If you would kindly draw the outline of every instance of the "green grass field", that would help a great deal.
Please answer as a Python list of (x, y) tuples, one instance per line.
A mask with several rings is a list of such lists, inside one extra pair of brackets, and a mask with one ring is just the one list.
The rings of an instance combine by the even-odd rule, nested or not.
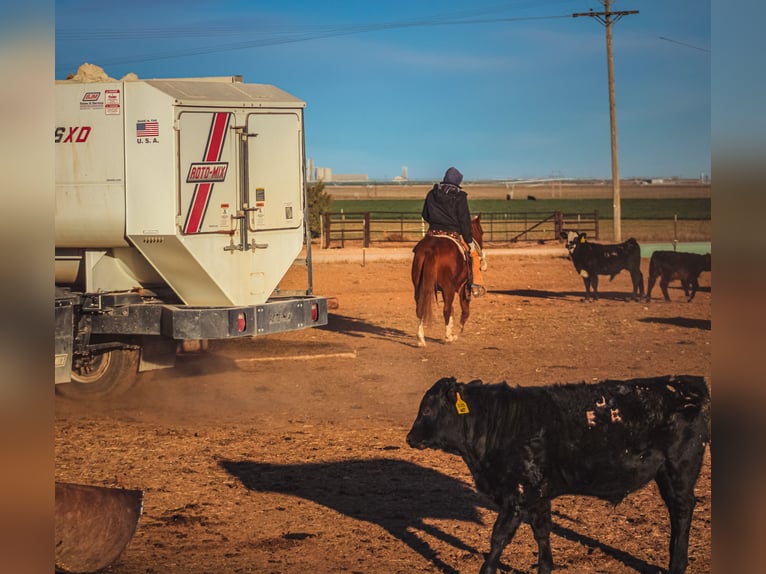
[[(534, 201), (524, 200), (475, 199), (468, 202), (473, 214), (484, 213), (540, 214), (545, 215), (558, 211), (565, 213), (592, 213), (597, 209), (600, 220), (611, 220), (613, 216), (612, 199), (543, 199)], [(703, 221), (711, 219), (711, 198), (672, 198), (670, 199), (621, 199), (621, 216), (623, 220), (674, 220), (698, 220)], [(364, 212), (412, 214), (412, 218), (419, 218), (423, 203), (421, 199), (333, 199), (330, 209), (332, 213), (360, 213)]]
[[(640, 241), (667, 241), (708, 242), (712, 240), (711, 207), (711, 198), (630, 198), (621, 200), (621, 238), (635, 237)], [(512, 222), (522, 220), (533, 222), (551, 215), (555, 211), (562, 211), (570, 221), (580, 214), (585, 217), (598, 211), (599, 241), (611, 241), (614, 236), (612, 199), (558, 199), (520, 200), (476, 199), (468, 201), (473, 214), (483, 213), (483, 220), (493, 227), (492, 237), (505, 237), (497, 228), (506, 219)], [(336, 219), (340, 213), (351, 219), (356, 219), (355, 214), (371, 212), (371, 230), (375, 241), (384, 236), (390, 241), (409, 240), (421, 233), (420, 215), (423, 199), (333, 199), (330, 209)], [(550, 224), (523, 239), (551, 238)], [(508, 228), (518, 229), (517, 223), (507, 223)], [(581, 230), (589, 230), (589, 234), (594, 235), (585, 225)], [(392, 219), (386, 223), (381, 220)]]

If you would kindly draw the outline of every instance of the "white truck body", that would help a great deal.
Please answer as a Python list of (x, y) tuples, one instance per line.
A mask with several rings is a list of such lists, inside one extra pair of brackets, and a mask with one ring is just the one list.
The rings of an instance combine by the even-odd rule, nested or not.
[[(114, 319), (114, 307), (138, 303), (134, 295), (155, 294), (149, 302), (170, 305), (187, 316), (202, 309), (245, 309), (246, 320), (251, 312), (257, 324), (247, 326), (242, 336), (326, 324), (326, 300), (312, 294), (305, 191), (304, 102), (274, 86), (243, 83), (239, 77), (56, 83), (56, 210), (55, 215), (56, 285), (91, 299), (87, 305), (97, 329), (110, 330), (104, 323)], [(202, 329), (168, 327), (164, 325), (142, 325), (134, 334), (116, 326), (119, 335), (157, 336), (176, 340), (213, 338)], [(309, 288), (293, 297), (279, 291), (279, 284), (305, 247)], [(69, 380), (65, 373), (76, 347), (65, 360), (57, 350), (57, 381)], [(293, 320), (293, 303), (301, 310), (307, 302), (313, 306), (309, 322)], [(124, 294), (123, 298), (103, 298), (102, 294)]]

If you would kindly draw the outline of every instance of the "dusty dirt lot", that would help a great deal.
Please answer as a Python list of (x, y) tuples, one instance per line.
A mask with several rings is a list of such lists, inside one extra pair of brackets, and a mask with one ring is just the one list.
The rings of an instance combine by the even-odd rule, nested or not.
[[(602, 299), (596, 303), (582, 302), (583, 285), (562, 249), (544, 254), (495, 255), (489, 250), (488, 295), (473, 301), (469, 322), (457, 343), (442, 344), (443, 327), (435, 322), (426, 331), (428, 347), (417, 348), (408, 258), (396, 261), (315, 262), (315, 293), (338, 298), (326, 327), (244, 341), (215, 342), (207, 353), (180, 357), (175, 370), (147, 373), (128, 395), (86, 404), (56, 397), (56, 480), (145, 490), (144, 513), (132, 542), (108, 573), (251, 573), (346, 572), (361, 573), (478, 572), (496, 511), (476, 490), (461, 459), (440, 452), (410, 450), (404, 441), (424, 391), (442, 376), (529, 385), (683, 373), (711, 375), (711, 273), (701, 275), (702, 291), (688, 304), (678, 283), (671, 284), (672, 303), (663, 303), (658, 287), (650, 304), (625, 301), (631, 285), (627, 273), (602, 281)], [(553, 556), (560, 572), (642, 573), (661, 572), (667, 566), (668, 516), (653, 484), (614, 507), (596, 499), (564, 496), (554, 502)], [(698, 499), (691, 535), (689, 574), (711, 572), (711, 513), (709, 452), (696, 490)], [(536, 572), (536, 545), (526, 524), (503, 554), (504, 570), (516, 574)]]

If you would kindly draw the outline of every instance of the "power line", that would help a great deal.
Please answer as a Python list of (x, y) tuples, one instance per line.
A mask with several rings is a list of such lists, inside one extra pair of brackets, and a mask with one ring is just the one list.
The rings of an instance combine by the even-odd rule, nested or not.
[(665, 41), (697, 50), (708, 53), (711, 53), (711, 50), (703, 48), (668, 38), (667, 37), (659, 36), (658, 39)]
[[(285, 32), (284, 35), (270, 36), (254, 40), (169, 51), (137, 55), (105, 61), (100, 65), (116, 65), (160, 60), (264, 47), (379, 31), (410, 28), (461, 25), (474, 25), (491, 23), (514, 22), (571, 18), (571, 14), (554, 16), (471, 18), (460, 18), (434, 17), (426, 19), (336, 27), (309, 28), (304, 32)], [(183, 37), (194, 34), (188, 30), (168, 29), (149, 29), (140, 31), (122, 31), (122, 34), (111, 35), (107, 30), (95, 35), (95, 39), (141, 39), (162, 37), (166, 38)], [(231, 35), (231, 30), (227, 33), (225, 28), (207, 30), (207, 34), (222, 35)], [(58, 39), (73, 40), (86, 38), (73, 36), (67, 37), (63, 33)], [(86, 39), (94, 39), (93, 35), (88, 35)], [(153, 32), (159, 36), (152, 36)]]
[[(206, 23), (202, 26), (142, 27), (140, 29), (108, 28), (101, 26), (97, 29), (87, 28), (56, 28), (56, 39), (66, 41), (102, 39), (107, 40), (134, 39), (182, 38), (190, 37), (194, 38), (227, 35), (252, 35), (255, 31), (246, 24), (239, 23), (233, 26), (219, 25)], [(382, 28), (475, 23), (471, 20), (490, 14), (527, 7), (536, 8), (545, 3), (538, 0), (528, 0), (520, 6), (510, 6), (506, 3), (479, 9), (466, 9), (422, 18), (384, 23), (343, 26), (266, 26), (267, 33), (271, 30), (277, 34), (291, 33), (295, 31), (314, 32), (321, 34), (328, 30), (350, 29), (381, 26)], [(474, 20), (478, 23), (510, 20), (507, 18)], [(567, 3), (560, 0), (552, 3), (561, 4)], [(259, 21), (258, 26), (263, 29), (263, 24)]]

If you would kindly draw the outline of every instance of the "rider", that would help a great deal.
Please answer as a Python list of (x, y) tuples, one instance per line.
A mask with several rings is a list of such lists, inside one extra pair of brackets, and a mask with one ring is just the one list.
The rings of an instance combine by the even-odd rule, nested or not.
[(471, 217), (468, 205), (467, 194), (460, 186), (464, 176), (454, 167), (450, 167), (446, 172), (441, 183), (435, 185), (426, 196), (422, 212), (422, 218), (429, 223), (429, 233), (452, 235), (461, 239), (464, 249), (471, 255), (472, 281), (470, 287), (472, 296), (477, 297), (486, 293), (481, 272), (479, 250), (473, 240), (471, 225)]

